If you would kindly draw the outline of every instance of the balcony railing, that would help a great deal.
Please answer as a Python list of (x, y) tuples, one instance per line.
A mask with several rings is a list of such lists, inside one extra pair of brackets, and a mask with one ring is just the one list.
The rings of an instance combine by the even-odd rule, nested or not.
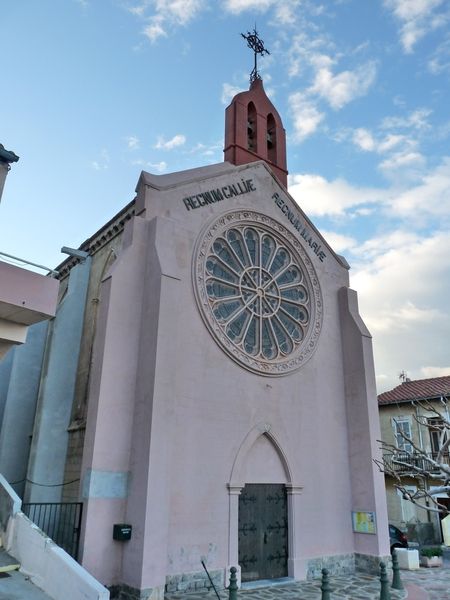
[[(387, 471), (395, 472), (397, 474), (404, 474), (413, 472), (418, 469), (432, 473), (436, 473), (439, 472), (439, 468), (434, 465), (431, 461), (437, 459), (438, 453), (435, 452), (421, 453), (414, 452), (410, 453), (397, 452), (383, 455), (384, 464)], [(450, 456), (447, 452), (440, 460), (443, 464), (450, 465)]]

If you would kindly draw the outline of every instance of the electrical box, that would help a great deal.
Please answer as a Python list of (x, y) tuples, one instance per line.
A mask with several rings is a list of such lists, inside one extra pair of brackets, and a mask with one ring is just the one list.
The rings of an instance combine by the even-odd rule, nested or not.
[(126, 541), (131, 539), (132, 527), (130, 524), (114, 524), (113, 529), (113, 539), (119, 541)]

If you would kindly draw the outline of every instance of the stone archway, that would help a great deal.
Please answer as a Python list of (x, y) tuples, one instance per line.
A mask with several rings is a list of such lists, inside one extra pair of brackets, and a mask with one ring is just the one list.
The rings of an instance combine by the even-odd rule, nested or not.
[(229, 565), (237, 566), (239, 559), (239, 497), (246, 484), (253, 486), (253, 492), (271, 494), (266, 490), (272, 485), (279, 485), (287, 495), (287, 508), (288, 537), (287, 544), (288, 550), (287, 571), (289, 576), (295, 577), (296, 571), (296, 558), (297, 553), (295, 531), (295, 497), (301, 493), (302, 487), (293, 483), (292, 473), (287, 456), (272, 426), (268, 423), (260, 423), (252, 428), (244, 439), (236, 455), (231, 472), (228, 485), (229, 493)]

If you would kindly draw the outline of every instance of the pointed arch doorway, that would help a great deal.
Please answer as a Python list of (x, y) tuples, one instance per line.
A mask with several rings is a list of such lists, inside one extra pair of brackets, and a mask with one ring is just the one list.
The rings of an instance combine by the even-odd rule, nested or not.
[(228, 486), (230, 497), (230, 524), (229, 565), (239, 564), (242, 582), (280, 578), (288, 576), (295, 576), (295, 562), (296, 551), (294, 522), (295, 498), (301, 491), (301, 486), (294, 486), (286, 456), (272, 430), (270, 424), (262, 423), (253, 428), (245, 438), (236, 456)]

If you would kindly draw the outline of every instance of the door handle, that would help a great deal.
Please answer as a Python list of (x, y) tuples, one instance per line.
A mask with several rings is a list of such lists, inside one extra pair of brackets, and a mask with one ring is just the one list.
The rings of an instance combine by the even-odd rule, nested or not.
[(267, 544), (267, 532), (264, 532), (264, 538), (263, 540), (264, 544)]

